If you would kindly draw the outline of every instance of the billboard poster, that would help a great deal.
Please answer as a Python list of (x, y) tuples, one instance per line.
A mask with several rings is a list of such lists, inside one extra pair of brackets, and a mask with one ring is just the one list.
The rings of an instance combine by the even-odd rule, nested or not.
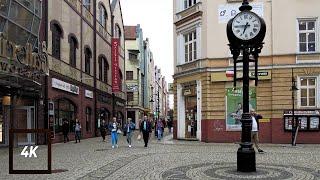
[[(226, 91), (226, 130), (229, 131), (241, 131), (241, 118), (243, 110), (243, 103), (242, 88), (227, 88)], [(249, 103), (249, 109), (256, 109), (256, 89), (254, 88), (250, 88), (249, 91), (249, 98), (250, 96)]]
[(120, 84), (119, 65), (119, 46), (120, 42), (119, 38), (112, 38), (112, 43), (111, 41), (112, 47), (112, 51), (111, 56), (112, 54), (112, 91), (116, 93), (120, 91)]

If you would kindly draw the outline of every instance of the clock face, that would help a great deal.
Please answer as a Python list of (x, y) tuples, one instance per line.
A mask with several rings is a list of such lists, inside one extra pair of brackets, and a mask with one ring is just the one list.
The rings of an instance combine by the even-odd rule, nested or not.
[(256, 14), (249, 12), (241, 12), (235, 17), (232, 23), (232, 31), (234, 35), (238, 38), (242, 40), (250, 40), (257, 36), (259, 34), (261, 27), (261, 23), (260, 19)]

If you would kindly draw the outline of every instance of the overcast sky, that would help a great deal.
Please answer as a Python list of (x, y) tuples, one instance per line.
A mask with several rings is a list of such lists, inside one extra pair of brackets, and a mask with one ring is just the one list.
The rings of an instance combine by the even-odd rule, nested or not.
[(149, 38), (150, 45), (152, 50), (155, 62), (155, 66), (156, 65), (160, 66), (162, 75), (166, 77), (166, 82), (173, 82), (173, 39), (173, 0), (121, 0), (121, 4), (123, 16), (124, 24), (127, 25), (135, 25), (140, 24), (144, 34), (144, 39)]

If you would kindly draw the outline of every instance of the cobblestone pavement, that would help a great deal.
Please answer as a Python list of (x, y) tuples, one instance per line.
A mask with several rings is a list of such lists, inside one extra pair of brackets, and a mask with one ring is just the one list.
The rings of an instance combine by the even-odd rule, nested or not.
[[(128, 148), (124, 136), (120, 137), (119, 148), (115, 149), (111, 148), (110, 142), (102, 142), (100, 138), (95, 138), (83, 140), (77, 144), (73, 142), (57, 144), (52, 145), (53, 170), (62, 170), (66, 171), (49, 175), (8, 175), (8, 149), (0, 149), (0, 179), (79, 179), (83, 180), (92, 179), (262, 179), (266, 180), (273, 179), (320, 179), (320, 145), (298, 145), (296, 148), (289, 145), (282, 145), (262, 144), (263, 149), (268, 153), (256, 155), (257, 165), (257, 173), (240, 173), (236, 171), (236, 152), (239, 145), (235, 144), (209, 144), (198, 142), (178, 141), (172, 140), (172, 136), (168, 135), (160, 142), (153, 138), (148, 148), (144, 148), (142, 142), (135, 140), (133, 148)], [(27, 158), (18, 155), (21, 149), (16, 149), (14, 153), (15, 161), (14, 165), (16, 169), (46, 169), (46, 147), (41, 145), (37, 151), (38, 158)]]

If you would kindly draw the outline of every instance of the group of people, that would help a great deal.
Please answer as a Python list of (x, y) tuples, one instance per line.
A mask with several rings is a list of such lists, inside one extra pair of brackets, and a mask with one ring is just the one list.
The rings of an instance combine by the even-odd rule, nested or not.
[[(68, 136), (70, 128), (69, 123), (67, 120), (68, 119), (63, 119), (62, 131), (63, 133), (64, 139), (64, 143), (69, 142), (69, 136)], [(75, 138), (76, 142), (74, 143), (80, 143), (81, 131), (81, 125), (79, 121), (80, 120), (76, 120), (76, 122), (74, 126), (73, 126), (75, 134)]]
[[(107, 130), (109, 130), (111, 134), (111, 140), (112, 148), (118, 148), (118, 135), (123, 133), (126, 137), (127, 142), (130, 149), (132, 146), (132, 141), (133, 133), (136, 128), (136, 126), (134, 122), (133, 122), (131, 118), (128, 118), (128, 120), (126, 124), (125, 124), (123, 128), (121, 127), (120, 122), (119, 124), (114, 116), (112, 123), (108, 124), (103, 120), (100, 126), (100, 132), (102, 137), (102, 141), (105, 141)], [(143, 120), (140, 120), (139, 125), (140, 123), (140, 133), (138, 137), (136, 138), (141, 139), (139, 138), (143, 137), (144, 143), (144, 147), (147, 147), (148, 145), (149, 140), (151, 136), (152, 130), (152, 125), (150, 121), (148, 120), (147, 116), (144, 116)], [(160, 140), (163, 135), (163, 124), (160, 120), (157, 124), (156, 129), (158, 132), (158, 140)]]

